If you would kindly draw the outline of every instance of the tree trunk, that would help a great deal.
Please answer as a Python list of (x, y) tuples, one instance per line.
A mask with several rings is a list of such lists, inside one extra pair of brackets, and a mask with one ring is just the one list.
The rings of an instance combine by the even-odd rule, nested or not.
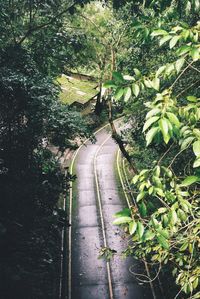
[(101, 114), (103, 107), (101, 100), (102, 96), (102, 80), (101, 80), (99, 85), (100, 89), (100, 91), (98, 95), (97, 94), (97, 99), (95, 107), (95, 114), (98, 116)]
[(126, 149), (124, 145), (124, 143), (120, 135), (117, 133), (115, 125), (113, 121), (112, 112), (112, 104), (111, 99), (108, 99), (109, 117), (109, 121), (112, 133), (112, 138), (115, 140), (119, 147), (121, 151), (121, 152), (125, 158), (128, 162), (131, 168), (136, 175), (138, 172), (134, 165), (132, 160)]

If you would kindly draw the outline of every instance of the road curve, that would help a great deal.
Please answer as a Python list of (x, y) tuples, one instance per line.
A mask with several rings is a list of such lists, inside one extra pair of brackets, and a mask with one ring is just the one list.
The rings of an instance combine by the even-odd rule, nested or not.
[[(119, 229), (112, 225), (113, 218), (113, 214), (126, 206), (125, 201), (120, 196), (118, 192), (118, 187), (116, 182), (114, 166), (118, 147), (111, 137), (109, 139), (110, 133), (105, 128), (96, 134), (96, 143), (87, 142), (87, 144), (81, 148), (76, 159), (75, 171), (77, 176), (76, 184), (74, 188), (74, 192), (72, 214), (72, 242), (71, 287), (71, 299), (78, 299), (151, 299), (152, 297), (149, 291), (143, 286), (139, 285), (129, 271), (129, 267), (135, 262), (130, 258), (123, 260), (120, 254), (126, 246), (125, 241)], [(105, 237), (106, 239), (106, 245), (118, 252), (108, 265), (104, 259), (98, 259), (100, 249), (105, 246)], [(102, 230), (102, 215), (105, 233)]]

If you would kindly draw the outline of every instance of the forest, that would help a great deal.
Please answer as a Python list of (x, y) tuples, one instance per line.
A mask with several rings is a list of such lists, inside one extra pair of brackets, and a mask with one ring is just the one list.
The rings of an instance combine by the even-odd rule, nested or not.
[(0, 203), (0, 299), (181, 299), (200, 299), (200, 75), (200, 0), (5, 0), (0, 2)]

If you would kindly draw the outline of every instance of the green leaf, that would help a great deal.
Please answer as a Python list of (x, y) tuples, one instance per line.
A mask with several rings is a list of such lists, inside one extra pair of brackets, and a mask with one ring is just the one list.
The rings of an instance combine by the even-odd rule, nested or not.
[(115, 81), (111, 80), (106, 81), (103, 85), (103, 87), (108, 88), (116, 88), (117, 87)]
[(160, 166), (158, 165), (157, 164), (154, 170), (155, 172), (155, 176), (158, 177), (160, 176)]
[(135, 96), (137, 97), (139, 94), (140, 90), (139, 85), (138, 85), (134, 83), (132, 85), (132, 89)]
[(139, 175), (135, 175), (132, 179), (131, 183), (136, 184), (139, 178)]
[(175, 46), (180, 38), (180, 36), (174, 36), (171, 40), (169, 44), (171, 50), (174, 46)]
[(161, 235), (158, 235), (157, 237), (158, 241), (163, 248), (167, 250), (169, 249), (169, 243), (167, 239)]
[(198, 157), (200, 157), (200, 140), (198, 140), (194, 142), (193, 145), (193, 150), (194, 154)]
[(174, 64), (170, 63), (172, 64), (168, 64), (166, 67), (165, 74), (169, 76), (170, 74), (171, 76), (171, 74), (174, 70), (175, 69)]
[(162, 111), (158, 108), (155, 108), (151, 110), (147, 113), (146, 118), (147, 119), (151, 118), (152, 116), (156, 115)]
[(160, 188), (155, 188), (156, 193), (160, 196), (162, 197), (166, 196), (165, 195), (162, 189)]
[(156, 229), (158, 233), (164, 237), (166, 239), (170, 238), (169, 237), (169, 233), (166, 229), (158, 228)]
[(144, 202), (143, 201), (140, 205), (139, 203), (139, 211), (142, 217), (145, 217), (147, 214), (147, 208)]
[(124, 75), (123, 78), (128, 81), (134, 81), (136, 79), (132, 76), (128, 75)]
[(143, 223), (139, 222), (138, 221), (137, 228), (137, 232), (140, 239), (141, 239), (144, 233), (144, 227)]
[(185, 62), (185, 59), (183, 58), (181, 58), (177, 60), (175, 64), (175, 67), (178, 74), (181, 70)]
[(168, 35), (167, 31), (160, 29), (156, 30), (154, 30), (151, 34), (152, 37), (163, 35)]
[(195, 0), (195, 10), (198, 12), (200, 8), (200, 1), (199, 0)]
[(186, 149), (192, 142), (195, 138), (196, 137), (191, 136), (189, 137), (188, 137), (185, 139), (183, 141), (181, 145), (181, 150)]
[(137, 78), (140, 78), (141, 76), (141, 72), (136, 68), (134, 68), (135, 76), (136, 74)]
[(124, 209), (114, 214), (114, 217), (118, 217), (116, 218), (126, 216), (130, 217), (131, 216), (131, 212), (129, 208), (124, 208)]
[(133, 221), (129, 223), (129, 231), (130, 235), (133, 235), (135, 232), (137, 228), (137, 224), (133, 219)]
[(190, 102), (195, 102), (195, 104), (198, 100), (197, 97), (193, 96), (187, 96), (187, 100)]
[(159, 119), (159, 116), (154, 116), (150, 118), (145, 122), (143, 129), (143, 133), (144, 132), (154, 123)]
[(178, 209), (178, 213), (177, 211), (178, 216), (182, 221), (186, 221), (187, 220), (187, 216), (185, 212), (181, 209)]
[(199, 49), (195, 48), (191, 48), (193, 49), (190, 51), (191, 58), (192, 56), (193, 61), (196, 61), (200, 59), (200, 56)]
[(172, 38), (173, 37), (169, 35), (165, 35), (167, 36), (162, 37), (159, 42), (160, 47), (161, 46)]
[(150, 240), (151, 240), (155, 237), (155, 233), (153, 231), (149, 230), (147, 230), (144, 235), (144, 239), (145, 241)]
[(117, 87), (116, 93), (115, 91), (114, 97), (117, 101), (118, 100), (122, 97), (124, 93), (124, 89), (119, 87), (118, 89)]
[(196, 159), (193, 165), (194, 168), (200, 167), (200, 158)]
[(128, 223), (132, 221), (132, 218), (127, 216), (122, 216), (124, 217), (120, 217), (116, 219), (113, 221), (113, 225), (119, 225)]
[(129, 87), (127, 87), (124, 91), (124, 101), (127, 102), (130, 98), (132, 94), (131, 88)]
[(125, 82), (124, 81), (124, 79), (121, 73), (119, 72), (113, 72), (113, 74), (112, 74), (114, 79), (118, 82), (121, 83)]
[(172, 209), (170, 213), (171, 224), (172, 223), (174, 225), (177, 223), (178, 219), (176, 211), (173, 209)]
[(177, 54), (180, 56), (184, 55), (185, 54), (190, 51), (191, 47), (190, 49), (190, 46), (185, 45), (181, 47), (177, 50)]
[(160, 85), (160, 79), (156, 77), (155, 77), (152, 82), (152, 86), (155, 90), (159, 91)]
[(166, 214), (164, 215), (163, 216), (162, 222), (164, 227), (167, 227), (169, 222), (169, 219), (167, 215)]
[(168, 133), (168, 131), (169, 129), (167, 120), (165, 118), (161, 118), (159, 121), (159, 126), (161, 130), (163, 137), (164, 140), (166, 144), (169, 142), (170, 137)]
[(181, 184), (181, 186), (187, 187), (188, 186), (189, 186), (194, 183), (200, 181), (200, 177), (196, 176), (189, 176), (185, 178)]
[(159, 227), (159, 223), (156, 218), (153, 217), (152, 219), (152, 223), (155, 229)]
[[(197, 276), (193, 283), (193, 287), (195, 290), (198, 286), (199, 282), (199, 278)], [(200, 293), (199, 294), (200, 296)]]
[(150, 80), (148, 79), (144, 79), (144, 83), (147, 88), (152, 88), (152, 84)]
[(185, 244), (184, 242), (180, 248), (180, 251), (185, 251), (186, 250), (188, 246), (188, 242), (185, 242)]
[(163, 73), (166, 68), (166, 66), (162, 66), (157, 70), (156, 75), (157, 78), (161, 73)]
[(180, 127), (180, 123), (179, 120), (175, 114), (170, 112), (168, 112), (166, 113), (170, 122), (178, 127)]
[(139, 193), (136, 199), (137, 203), (138, 202), (142, 199), (144, 198), (147, 193), (146, 191), (143, 191)]
[(159, 127), (154, 127), (150, 129), (146, 135), (147, 146), (150, 144), (155, 136), (159, 131)]

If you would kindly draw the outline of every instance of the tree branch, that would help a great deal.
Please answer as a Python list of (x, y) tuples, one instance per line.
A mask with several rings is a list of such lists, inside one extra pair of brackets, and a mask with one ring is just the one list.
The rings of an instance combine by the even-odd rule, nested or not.
[(52, 24), (64, 14), (70, 10), (76, 3), (77, 5), (77, 2), (74, 2), (74, 3), (70, 5), (70, 6), (63, 10), (59, 13), (56, 16), (52, 17), (52, 19), (45, 23), (38, 25), (39, 26), (29, 28), (25, 34), (20, 40), (18, 43), (18, 44), (22, 44), (26, 38), (28, 38), (32, 33), (42, 29), (46, 27), (47, 27)]

